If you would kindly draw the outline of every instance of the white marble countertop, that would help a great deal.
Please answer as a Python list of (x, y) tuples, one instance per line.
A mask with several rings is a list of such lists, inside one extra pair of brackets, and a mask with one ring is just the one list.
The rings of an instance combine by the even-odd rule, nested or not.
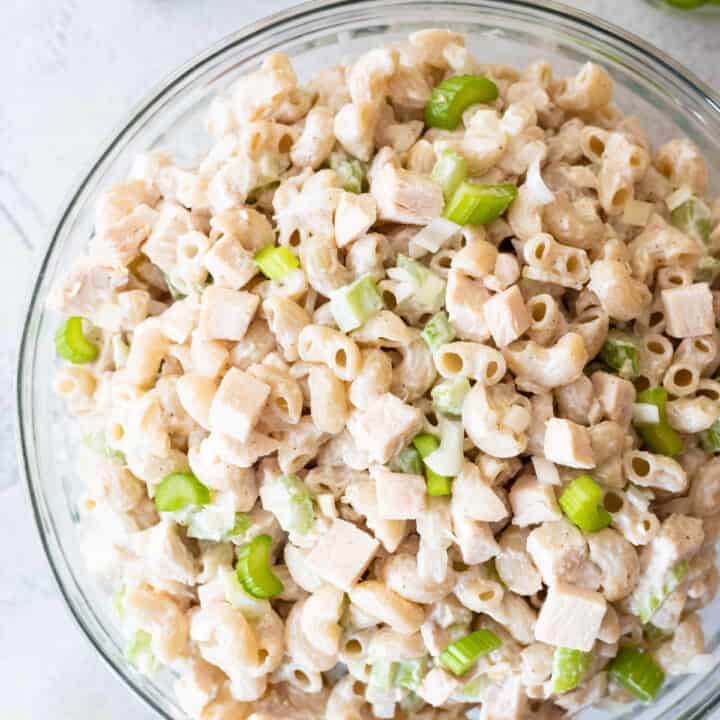
[[(72, 720), (100, 716), (105, 720), (150, 719), (157, 716), (140, 704), (100, 661), (66, 612), (41, 550), (25, 490), (20, 481), (16, 465), (12, 421), (12, 378), (17, 332), (34, 266), (46, 243), (48, 228), (79, 175), (132, 106), (169, 72), (232, 29), (294, 4), (291, 0), (123, 0), (3, 0), (0, 33), (0, 66), (3, 70), (3, 99), (0, 105), (0, 229), (5, 255), (0, 271), (4, 292), (5, 329), (0, 347), (0, 529), (11, 550), (0, 565), (0, 680), (2, 691), (0, 717), (16, 720)], [(570, 4), (595, 13), (653, 42), (709, 82), (720, 61), (720, 17), (710, 23), (690, 14), (671, 18), (640, 0), (576, 0)]]

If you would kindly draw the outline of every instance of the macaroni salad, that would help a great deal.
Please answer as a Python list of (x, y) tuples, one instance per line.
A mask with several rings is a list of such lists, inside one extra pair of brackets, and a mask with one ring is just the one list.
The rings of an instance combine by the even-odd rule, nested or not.
[(668, 677), (709, 670), (699, 614), (719, 589), (714, 549), (720, 528), (720, 337), (716, 323), (720, 293), (713, 289), (720, 265), (720, 201), (708, 199), (708, 170), (699, 149), (683, 138), (652, 148), (639, 120), (619, 112), (607, 71), (591, 62), (564, 79), (541, 60), (521, 70), (474, 59), (460, 34), (430, 29), (299, 82), (286, 55), (274, 54), (211, 103), (206, 121), (213, 147), (192, 167), (179, 167), (167, 152), (155, 150), (137, 158), (127, 179), (102, 194), (89, 248), (52, 292), (50, 305), (68, 317), (55, 336), (61, 366), (54, 386), (82, 427), (77, 469), (86, 486), (80, 502), (82, 545), (89, 569), (110, 587), (129, 662), (145, 673), (170, 668), (180, 707), (194, 720), (467, 718), (481, 720), (560, 717), (591, 705), (653, 700)]

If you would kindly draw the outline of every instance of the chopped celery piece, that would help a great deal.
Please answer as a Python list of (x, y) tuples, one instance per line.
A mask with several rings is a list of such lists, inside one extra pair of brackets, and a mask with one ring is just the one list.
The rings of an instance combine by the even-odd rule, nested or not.
[(386, 690), (390, 690), (394, 685), (399, 663), (384, 659), (386, 660), (379, 660), (372, 664), (369, 683), (374, 686)]
[(408, 446), (395, 456), (391, 461), (389, 467), (393, 472), (422, 475), (424, 474), (424, 467), (421, 456), (415, 447)]
[(175, 512), (190, 506), (208, 505), (211, 501), (210, 490), (191, 472), (175, 472), (166, 476), (156, 488), (154, 500), (157, 510), (161, 512)]
[(230, 537), (245, 534), (252, 524), (252, 520), (248, 514), (243, 512), (236, 512), (235, 518), (235, 522), (232, 528), (228, 531), (227, 535)]
[(431, 395), (433, 402), (433, 407), (440, 412), (457, 416), (461, 415), (464, 401), (466, 396), (470, 390), (470, 384), (467, 378), (456, 378), (444, 380), (433, 387), (431, 391)]
[(268, 245), (257, 252), (254, 257), (255, 264), (256, 264), (265, 277), (275, 281), (279, 280), (300, 266), (299, 260), (292, 252), (289, 248), (282, 246), (276, 246)]
[(580, 476), (571, 482), (565, 489), (559, 499), (559, 503), (566, 516), (580, 529), (587, 532), (596, 532), (605, 528), (611, 524), (612, 518), (605, 508), (600, 505), (603, 495), (602, 489), (590, 476)]
[(552, 691), (559, 694), (567, 692), (575, 688), (589, 668), (593, 653), (562, 647), (557, 647), (554, 651), (552, 677)]
[(333, 153), (330, 157), (329, 164), (331, 169), (335, 171), (345, 191), (352, 192), (357, 194), (362, 193), (366, 176), (366, 171), (364, 166), (359, 160), (345, 156), (341, 153)]
[(696, 270), (695, 280), (698, 282), (708, 282), (711, 286), (720, 273), (720, 259), (708, 255), (701, 258), (698, 263)]
[(452, 342), (455, 336), (455, 332), (447, 314), (445, 311), (440, 311), (433, 316), (427, 323), (421, 333), (421, 335), (432, 352), (436, 352), (442, 345)]
[(282, 480), (289, 497), (290, 516), (287, 529), (298, 534), (306, 534), (311, 528), (314, 517), (314, 511), (311, 494), (304, 482), (294, 475), (283, 476)]
[(673, 632), (656, 626), (651, 623), (647, 623), (643, 629), (645, 637), (652, 643), (661, 642), (670, 638), (673, 636)]
[(629, 335), (612, 329), (608, 335), (599, 354), (599, 358), (622, 377), (628, 379), (635, 379), (640, 375), (639, 363), (639, 353), (638, 348)]
[(467, 672), (478, 659), (501, 647), (502, 643), (498, 637), (489, 630), (483, 629), (471, 633), (447, 646), (439, 656), (439, 662), (457, 676), (460, 676)]
[(151, 647), (152, 635), (144, 630), (137, 630), (131, 638), (125, 648), (124, 654), (127, 661), (138, 669), (142, 673), (148, 675), (153, 673), (158, 667), (158, 662), (153, 653)]
[(684, 445), (681, 437), (669, 424), (667, 420), (666, 409), (668, 394), (667, 389), (660, 387), (655, 387), (639, 393), (636, 402), (657, 405), (660, 423), (634, 423), (635, 428), (642, 439), (646, 447), (652, 452), (670, 456), (674, 456), (682, 452)]
[[(427, 493), (430, 496), (443, 496), (451, 494), (452, 486), (452, 478), (439, 475), (425, 465), (424, 472), (426, 481)], [(423, 459), (437, 450), (440, 446), (440, 441), (434, 436), (430, 434), (424, 433), (416, 436), (413, 440), (413, 445)]]
[(432, 171), (431, 177), (442, 187), (444, 197), (446, 202), (451, 198), (457, 188), (467, 178), (467, 161), (462, 156), (455, 152), (450, 150), (444, 150), (440, 154)]
[(518, 193), (517, 187), (511, 183), (491, 184), (478, 184), (464, 181), (457, 188), (452, 197), (447, 203), (444, 214), (446, 218), (459, 225), (482, 225), (487, 224), (501, 217), (514, 201)]
[(476, 75), (463, 75), (450, 78), (442, 82), (433, 89), (431, 96), (425, 108), (425, 123), (429, 126), (449, 130), (455, 130), (460, 122), (464, 111), (473, 104), (493, 102), (500, 95), (497, 86), (488, 78)]
[(236, 570), (237, 576), (245, 591), (253, 597), (261, 599), (269, 599), (283, 592), (284, 587), (281, 581), (275, 576), (270, 567), (269, 562), (272, 539), (268, 534), (257, 535), (253, 540), (242, 547), (239, 553)]
[(424, 657), (412, 660), (400, 662), (395, 675), (395, 686), (412, 690), (416, 690), (420, 685), (427, 671), (427, 659)]
[(676, 564), (665, 574), (659, 587), (654, 588), (650, 591), (640, 600), (639, 605), (638, 613), (642, 623), (647, 623), (664, 602), (671, 593), (674, 592), (687, 576), (688, 572), (688, 565), (686, 561), (682, 560)]
[(271, 608), (268, 600), (264, 599), (259, 599), (250, 595), (244, 588), (235, 572), (228, 568), (223, 568), (219, 570), (223, 586), (225, 599), (232, 607), (241, 611), (244, 616), (253, 619), (258, 619), (264, 616)]
[(82, 444), (97, 453), (124, 463), (126, 462), (126, 455), (121, 451), (110, 448), (107, 444), (105, 432), (94, 432), (92, 433), (86, 433), (82, 438)]
[(608, 667), (609, 676), (614, 681), (627, 689), (643, 702), (649, 702), (654, 699), (663, 683), (665, 678), (664, 673), (660, 667), (650, 655), (637, 648), (631, 647), (622, 647), (615, 658), (611, 662)]
[(720, 452), (720, 417), (707, 430), (701, 432), (699, 435), (702, 446), (705, 451), (711, 453), (716, 453)]
[(397, 267), (405, 271), (414, 284), (414, 297), (418, 304), (432, 312), (439, 310), (444, 305), (446, 282), (423, 264), (404, 255), (398, 255), (397, 262)]
[(59, 357), (74, 364), (85, 364), (93, 361), (98, 357), (99, 351), (98, 346), (86, 338), (83, 331), (83, 321), (81, 317), (74, 316), (69, 318), (60, 326), (55, 335), (55, 343), (56, 351)]
[(698, 198), (693, 196), (671, 212), (671, 221), (673, 225), (692, 238), (704, 244), (708, 243), (709, 238), (712, 227), (712, 223), (711, 212), (707, 205)]
[(383, 308), (383, 300), (376, 283), (372, 276), (366, 275), (359, 278), (352, 283), (334, 292), (331, 299), (330, 309), (337, 324), (342, 332), (349, 332), (360, 327), (371, 317)]

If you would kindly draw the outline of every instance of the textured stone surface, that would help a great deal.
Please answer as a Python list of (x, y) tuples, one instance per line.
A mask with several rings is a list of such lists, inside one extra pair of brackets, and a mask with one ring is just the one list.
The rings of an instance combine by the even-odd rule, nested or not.
[[(18, 481), (12, 432), (12, 377), (17, 334), (33, 269), (46, 241), (46, 232), (77, 177), (132, 106), (170, 71), (234, 28), (295, 3), (285, 0), (124, 0), (4, 0), (0, 28), (0, 65), (3, 69), (3, 99), (0, 105), (0, 227), (4, 256), (0, 268), (0, 283), (4, 290), (3, 327), (0, 360), (0, 527), (12, 550), (0, 566), (0, 673), (3, 691), (1, 716), (18, 720), (76, 720), (97, 715), (105, 720), (148, 720), (156, 715), (141, 706), (103, 664), (72, 622), (57, 591), (40, 548), (25, 491)], [(690, 15), (669, 17), (641, 1), (577, 0), (571, 4), (599, 15), (650, 40), (709, 82), (720, 57), (717, 39), (720, 18), (709, 23)]]

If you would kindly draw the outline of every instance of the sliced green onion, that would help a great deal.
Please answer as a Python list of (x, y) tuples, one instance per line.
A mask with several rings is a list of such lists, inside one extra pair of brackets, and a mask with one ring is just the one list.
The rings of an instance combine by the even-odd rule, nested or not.
[(628, 334), (613, 330), (608, 335), (599, 354), (599, 358), (622, 377), (628, 379), (636, 379), (640, 373), (638, 348)]
[(716, 453), (720, 452), (720, 418), (715, 421), (711, 427), (699, 434), (701, 444), (704, 450), (709, 453)]
[(669, 424), (667, 420), (666, 408), (668, 393), (664, 387), (655, 387), (639, 393), (636, 402), (657, 405), (660, 423), (634, 423), (635, 428), (642, 439), (646, 447), (652, 452), (669, 456), (674, 456), (682, 452), (684, 445), (681, 437)]
[(459, 154), (450, 150), (444, 150), (440, 154), (432, 171), (431, 177), (442, 187), (444, 197), (446, 202), (451, 198), (457, 188), (467, 178), (467, 161)]
[[(452, 478), (439, 475), (425, 465), (424, 470), (427, 492), (428, 496), (443, 496), (450, 495), (452, 491)], [(413, 444), (422, 459), (434, 452), (440, 447), (440, 441), (433, 435), (425, 433), (416, 436), (413, 440)]]
[(157, 669), (159, 664), (152, 651), (151, 647), (152, 635), (145, 631), (139, 629), (133, 634), (125, 648), (124, 653), (126, 660), (133, 665), (142, 673), (148, 675), (152, 674)]
[(257, 252), (254, 257), (254, 261), (262, 273), (271, 280), (278, 281), (300, 266), (299, 260), (288, 247), (268, 245)]
[(439, 656), (439, 662), (457, 676), (461, 676), (468, 671), (477, 660), (502, 646), (501, 640), (489, 630), (482, 629), (471, 633), (447, 646)]
[(433, 387), (431, 393), (434, 408), (440, 412), (452, 415), (458, 416), (462, 414), (462, 409), (465, 398), (471, 389), (469, 381), (463, 377), (458, 377), (444, 380)]
[(287, 530), (293, 532), (300, 534), (306, 534), (311, 528), (314, 517), (314, 511), (311, 494), (304, 482), (294, 475), (283, 476), (282, 481), (289, 496), (290, 514)]
[(400, 662), (395, 675), (395, 686), (415, 690), (419, 687), (427, 671), (427, 659), (424, 657), (412, 660)]
[(82, 438), (82, 444), (97, 453), (105, 456), (109, 458), (117, 460), (124, 464), (127, 458), (123, 452), (109, 447), (106, 440), (106, 434), (103, 432), (94, 432), (92, 433), (86, 433)]
[(706, 282), (711, 285), (713, 284), (718, 275), (720, 275), (720, 259), (708, 255), (700, 258), (696, 269), (695, 280), (697, 282)]
[(707, 205), (698, 198), (693, 196), (676, 208), (671, 213), (671, 221), (673, 225), (692, 238), (706, 245), (708, 242), (712, 227), (712, 217), (711, 212)]
[(600, 505), (603, 495), (603, 489), (589, 476), (580, 476), (572, 481), (565, 489), (559, 499), (559, 503), (564, 513), (577, 527), (586, 532), (597, 532), (609, 526), (612, 520), (610, 514)]
[(190, 506), (208, 505), (211, 501), (211, 495), (209, 489), (191, 472), (176, 472), (168, 475), (157, 485), (154, 499), (156, 507), (159, 512), (175, 512)]
[(643, 624), (647, 623), (665, 601), (669, 595), (677, 589), (680, 584), (684, 581), (688, 574), (689, 569), (686, 561), (682, 560), (677, 563), (665, 574), (659, 587), (654, 589), (642, 598), (639, 603), (638, 614)]
[(514, 201), (518, 193), (517, 187), (511, 183), (491, 184), (478, 184), (465, 181), (459, 185), (446, 205), (444, 217), (459, 225), (482, 225), (487, 224), (501, 217)]
[(433, 353), (437, 351), (441, 346), (450, 342), (454, 339), (455, 335), (454, 329), (445, 311), (440, 311), (433, 316), (427, 323), (421, 333), (421, 335)]
[(369, 684), (384, 690), (390, 690), (394, 685), (399, 663), (385, 659), (379, 660), (372, 664), (371, 669)]
[(421, 306), (431, 312), (437, 312), (444, 303), (446, 285), (445, 281), (420, 262), (411, 259), (404, 255), (397, 255), (397, 267), (405, 271), (414, 284), (414, 298)]
[(421, 456), (415, 447), (408, 446), (395, 456), (390, 462), (389, 467), (393, 472), (422, 475), (424, 474), (424, 467)]
[(60, 326), (55, 335), (55, 345), (58, 356), (74, 364), (85, 364), (93, 361), (98, 357), (99, 351), (98, 346), (86, 338), (83, 331), (83, 318), (75, 316), (69, 318)]
[(226, 534), (231, 537), (245, 534), (252, 524), (252, 520), (248, 514), (243, 512), (236, 512), (234, 525)]
[(234, 608), (241, 611), (243, 615), (251, 619), (258, 619), (267, 614), (271, 607), (267, 599), (261, 599), (251, 596), (244, 588), (239, 579), (237, 574), (228, 568), (221, 568), (219, 571), (226, 601)]
[(270, 567), (269, 560), (272, 540), (269, 535), (264, 534), (256, 536), (250, 543), (243, 546), (239, 552), (236, 571), (237, 576), (245, 591), (254, 598), (269, 599), (283, 592), (284, 587), (281, 581), (275, 576)]
[(442, 82), (433, 89), (431, 96), (425, 108), (425, 123), (429, 126), (449, 130), (455, 130), (460, 122), (464, 111), (473, 104), (494, 102), (499, 96), (498, 86), (488, 78), (476, 75), (463, 75), (450, 78)]
[(358, 160), (353, 158), (349, 158), (341, 153), (332, 153), (329, 162), (330, 168), (335, 171), (345, 191), (352, 192), (357, 194), (362, 193), (366, 177), (366, 170), (362, 163)]
[(575, 688), (579, 683), (589, 668), (593, 653), (558, 646), (554, 651), (552, 677), (552, 691), (559, 694), (567, 692)]
[(664, 673), (660, 667), (650, 655), (637, 648), (631, 647), (622, 647), (615, 658), (611, 662), (608, 668), (610, 678), (627, 689), (643, 702), (649, 702), (654, 699), (663, 683), (665, 678)]
[(369, 319), (384, 307), (382, 297), (375, 281), (371, 275), (364, 275), (348, 285), (334, 292), (331, 299), (330, 308), (335, 321), (342, 332), (349, 332), (360, 327)]

